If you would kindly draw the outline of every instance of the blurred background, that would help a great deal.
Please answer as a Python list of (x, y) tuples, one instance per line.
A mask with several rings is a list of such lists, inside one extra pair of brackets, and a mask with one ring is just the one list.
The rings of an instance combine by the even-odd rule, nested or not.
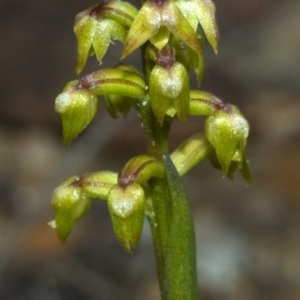
[[(78, 222), (65, 245), (60, 244), (55, 232), (47, 224), (54, 216), (50, 203), (53, 189), (69, 176), (99, 170), (120, 170), (128, 159), (145, 151), (144, 143), (137, 117), (132, 113), (125, 119), (111, 120), (101, 102), (97, 117), (69, 149), (63, 146), (60, 119), (54, 110), (54, 100), (67, 82), (75, 79), (76, 41), (72, 30), (75, 15), (95, 3), (91, 0), (82, 1), (36, 0), (0, 0), (0, 76), (0, 229), (0, 299), (23, 300), (115, 300), (159, 300), (150, 232), (146, 223), (140, 244), (132, 255), (125, 254), (114, 237), (105, 202), (95, 201), (91, 210), (86, 217)], [(251, 131), (247, 151), (255, 181), (249, 187), (237, 173), (234, 181), (222, 178), (222, 174), (205, 161), (183, 178), (195, 218), (197, 245), (200, 300), (300, 300), (300, 29), (300, 2), (296, 0), (215, 0), (221, 39), (219, 55), (215, 58), (211, 49), (207, 49), (207, 67), (201, 89), (212, 92), (225, 101), (238, 105), (250, 123)], [(194, 132), (201, 130), (203, 122), (191, 117), (186, 124), (176, 123), (172, 131), (171, 142), (173, 148)], [(116, 65), (121, 50), (119, 43), (110, 46), (104, 67)], [(98, 68), (95, 58), (91, 58), (84, 73)], [(128, 62), (139, 65), (139, 54), (129, 56)]]

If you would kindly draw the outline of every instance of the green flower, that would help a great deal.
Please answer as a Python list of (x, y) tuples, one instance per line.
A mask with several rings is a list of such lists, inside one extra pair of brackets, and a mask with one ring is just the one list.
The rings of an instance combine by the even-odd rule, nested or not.
[(186, 69), (183, 64), (175, 61), (174, 53), (171, 48), (166, 46), (161, 50), (156, 52), (156, 64), (150, 72), (149, 81), (149, 93), (152, 110), (158, 122), (162, 124), (166, 114), (172, 117), (176, 114), (181, 121), (185, 121), (189, 111), (190, 92), (188, 75)]
[(144, 98), (145, 94), (145, 82), (136, 72), (127, 70), (121, 68), (107, 69), (97, 71), (87, 75), (78, 80), (72, 81), (68, 84), (67, 84), (62, 93), (57, 96), (55, 103), (55, 110), (62, 115), (64, 141), (67, 146), (78, 136), (91, 121), (94, 117), (98, 108), (97, 96), (103, 95), (108, 96), (108, 101), (112, 100), (109, 95), (117, 95), (117, 104), (115, 101), (115, 107), (111, 107), (111, 113), (117, 113), (117, 111), (125, 112), (132, 104), (130, 99), (140, 100)]
[(201, 53), (202, 51), (198, 37), (190, 24), (183, 15), (175, 3), (170, 0), (148, 0), (143, 5), (129, 30), (124, 46), (122, 57), (123, 58), (145, 43), (149, 39), (158, 49), (162, 49), (168, 41), (170, 32), (178, 37), (192, 49), (196, 52)]
[(130, 27), (137, 13), (136, 8), (129, 3), (117, 0), (110, 0), (94, 6), (78, 14), (75, 23), (74, 30), (78, 43), (78, 60), (76, 68), (76, 73), (79, 74), (85, 66), (88, 55), (95, 53), (98, 61), (101, 62), (103, 57), (105, 54), (110, 43), (115, 39), (124, 42), (126, 37), (128, 28)]
[(51, 202), (52, 206), (55, 211), (55, 223), (51, 222), (52, 226), (56, 227), (57, 233), (61, 241), (64, 242), (69, 235), (76, 221), (84, 216), (91, 207), (91, 199), (84, 194), (83, 193), (80, 186), (77, 186), (76, 183), (79, 179), (76, 175), (67, 180), (57, 188), (54, 191)]
[(132, 252), (132, 249), (136, 247), (138, 243), (142, 230), (144, 221), (145, 203), (145, 197), (143, 188), (138, 184), (133, 182), (125, 187), (121, 186), (117, 184), (112, 188), (108, 196), (108, 206), (112, 221), (115, 234), (117, 238), (123, 247), (127, 252)]
[(55, 110), (61, 115), (62, 119), (63, 129), (64, 143), (68, 145), (76, 138), (91, 121), (94, 117), (96, 113), (98, 105), (97, 97), (92, 94), (87, 88), (82, 86), (80, 80), (75, 80), (66, 85), (66, 86), (61, 94), (59, 94), (55, 101)]
[(221, 110), (217, 110), (214, 114), (208, 117), (205, 124), (205, 132), (208, 140), (214, 148), (216, 153), (217, 158), (225, 175), (229, 172), (232, 162), (237, 163), (237, 166), (241, 169), (245, 163), (244, 152), (246, 146), (246, 142), (249, 132), (249, 126), (246, 120), (235, 106), (227, 104), (226, 107)]

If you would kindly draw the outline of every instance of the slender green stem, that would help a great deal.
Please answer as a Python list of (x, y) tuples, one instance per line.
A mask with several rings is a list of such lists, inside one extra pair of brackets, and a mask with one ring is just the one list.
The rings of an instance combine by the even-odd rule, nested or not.
[[(168, 246), (168, 236), (170, 221), (171, 209), (169, 197), (167, 181), (165, 177), (163, 178), (152, 178), (149, 182), (151, 201), (151, 211), (148, 215), (148, 218), (151, 229), (157, 265), (158, 276), (162, 298), (164, 299), (163, 293), (164, 289), (165, 269), (165, 263)], [(162, 162), (162, 154), (168, 151), (168, 136), (170, 125), (167, 121), (161, 126), (160, 126), (153, 115), (149, 101), (146, 101), (138, 106), (138, 109), (144, 134), (147, 144), (148, 153)]]
[(152, 234), (153, 243), (154, 247), (157, 266), (157, 271), (161, 294), (163, 299), (164, 286), (165, 278), (165, 263), (167, 254), (168, 244), (168, 239), (170, 219), (170, 214), (171, 214), (167, 188), (166, 179), (162, 180), (150, 180), (149, 185), (151, 192), (152, 210), (152, 214), (147, 216), (148, 218)]

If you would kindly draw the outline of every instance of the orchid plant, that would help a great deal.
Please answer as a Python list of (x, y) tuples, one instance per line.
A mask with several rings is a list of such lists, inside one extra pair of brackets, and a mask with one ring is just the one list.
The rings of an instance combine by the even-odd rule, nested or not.
[[(145, 0), (139, 10), (130, 3), (119, 0), (107, 0), (91, 7), (77, 15), (74, 29), (78, 44), (78, 60), (75, 73), (81, 73), (89, 56), (95, 55), (99, 63), (103, 60), (110, 44), (116, 39), (124, 44), (121, 60), (139, 48), (142, 54), (143, 70), (123, 63), (85, 75), (68, 83), (56, 99), (55, 108), (62, 118), (64, 142), (67, 146), (82, 132), (93, 119), (97, 111), (98, 97), (103, 96), (108, 111), (113, 118), (117, 118), (120, 114), (125, 117), (132, 108), (138, 113), (148, 152), (131, 158), (119, 172), (102, 171), (71, 177), (54, 190), (52, 203), (55, 213), (55, 220), (51, 222), (62, 242), (66, 241), (76, 221), (84, 216), (90, 208), (93, 199), (106, 200), (116, 237), (125, 251), (130, 252), (137, 246), (142, 232), (145, 216), (150, 224), (157, 267), (161, 298), (167, 300), (195, 300), (197, 296), (197, 280), (195, 238), (193, 222), (181, 179), (188, 171), (208, 156), (214, 166), (220, 168), (225, 176), (232, 178), (235, 171), (240, 171), (245, 180), (250, 181), (251, 177), (244, 152), (249, 131), (249, 125), (237, 107), (231, 104), (227, 104), (209, 92), (190, 89), (188, 70), (194, 70), (199, 87), (204, 71), (203, 47), (207, 40), (214, 52), (218, 53), (218, 30), (215, 18), (215, 6), (211, 0)], [(173, 121), (177, 118), (185, 123), (190, 115), (206, 117), (203, 133), (197, 133), (189, 138), (175, 150), (169, 151), (168, 136)]]

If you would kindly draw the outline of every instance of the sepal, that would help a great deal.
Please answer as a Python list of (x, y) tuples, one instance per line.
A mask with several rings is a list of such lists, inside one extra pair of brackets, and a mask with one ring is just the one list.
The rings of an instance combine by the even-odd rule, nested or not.
[(213, 49), (216, 54), (218, 53), (218, 46), (219, 34), (215, 16), (215, 10), (216, 12), (215, 6), (212, 0), (193, 0), (189, 1), (183, 0), (179, 0), (175, 2), (185, 17), (190, 23), (194, 30), (196, 31), (198, 21), (201, 26), (209, 43)]
[(248, 136), (249, 132), (249, 126), (247, 121), (236, 107), (232, 105), (226, 105), (226, 110), (220, 110), (216, 111), (213, 115), (208, 117), (205, 123), (205, 133), (209, 141), (216, 151), (216, 155), (223, 171), (225, 175), (228, 173), (231, 162), (236, 162), (239, 164), (243, 164), (244, 156), (244, 152), (246, 144), (246, 140)]
[[(226, 177), (232, 180), (234, 179), (234, 172), (239, 171), (244, 179), (248, 184), (251, 184), (253, 180), (248, 160), (244, 157), (243, 157), (242, 161), (231, 161)], [(222, 169), (217, 157), (216, 153), (214, 149), (208, 153), (208, 156), (209, 160), (214, 167), (218, 169)]]
[(105, 96), (104, 95), (106, 107), (109, 113), (113, 118), (117, 119), (119, 115), (119, 112), (125, 118), (128, 114), (133, 104), (132, 98), (128, 97), (114, 94), (110, 94)]
[(101, 19), (99, 20), (88, 10), (77, 15), (74, 30), (77, 39), (78, 45), (78, 59), (76, 67), (76, 73), (78, 74), (81, 72), (85, 65), (88, 57), (91, 53), (95, 53), (98, 61), (101, 62), (103, 58), (112, 39), (117, 39), (123, 42), (125, 41), (127, 31), (124, 27), (113, 20), (107, 19)]
[[(127, 56), (150, 39), (153, 44), (159, 49), (162, 49), (168, 41), (168, 32), (164, 29), (159, 32), (160, 28), (164, 26), (171, 32), (182, 40), (196, 52), (201, 53), (202, 51), (197, 34), (196, 34), (188, 21), (184, 17), (176, 4), (169, 0), (158, 1), (148, 0), (143, 5), (129, 30), (124, 46), (122, 57), (123, 58)], [(158, 36), (154, 37), (157, 32)]]
[[(198, 85), (200, 85), (204, 73), (205, 67), (204, 53), (198, 53), (194, 51), (188, 46), (184, 44), (181, 40), (174, 36), (171, 41), (172, 45), (176, 50), (176, 60), (181, 63), (185, 66), (187, 70), (192, 69), (194, 70), (196, 77)], [(201, 47), (203, 47), (203, 41), (204, 40), (200, 39)]]
[(124, 187), (117, 184), (113, 186), (109, 194), (108, 199), (108, 207), (112, 221), (115, 234), (122, 246), (126, 251), (130, 253), (137, 246), (142, 230), (144, 221), (145, 207), (145, 196), (143, 188), (138, 184), (133, 182), (128, 185)]
[(66, 86), (61, 94), (59, 94), (55, 101), (55, 110), (61, 115), (63, 128), (64, 143), (68, 145), (76, 138), (91, 121), (94, 117), (96, 113), (98, 104), (97, 97), (92, 94), (87, 88), (82, 88), (80, 81), (76, 80), (71, 82)]
[(117, 0), (109, 0), (97, 5), (96, 5), (78, 14), (76, 17), (74, 29), (78, 44), (78, 60), (76, 68), (76, 73), (79, 74), (85, 66), (87, 59), (90, 54), (95, 53), (98, 61), (101, 62), (103, 57), (105, 54), (110, 43), (116, 39), (124, 43), (128, 29), (131, 25), (138, 12), (136, 8), (129, 3)]
[(172, 117), (176, 114), (181, 121), (185, 121), (189, 111), (189, 80), (187, 72), (184, 66), (180, 62), (176, 62), (169, 67), (166, 67), (158, 65), (154, 66), (150, 74), (149, 83), (149, 91), (151, 106), (154, 114), (159, 123), (162, 124), (166, 114)]
[(51, 204), (55, 211), (55, 225), (58, 236), (62, 242), (65, 242), (71, 231), (76, 221), (84, 216), (90, 208), (91, 204), (91, 199), (85, 195), (83, 193), (80, 187), (76, 186), (73, 186), (73, 183), (80, 179), (78, 178), (80, 177), (74, 176), (65, 181), (62, 185), (55, 189), (52, 197)]
[(194, 0), (195, 4), (195, 12), (198, 17), (199, 22), (202, 28), (209, 43), (213, 49), (216, 54), (218, 53), (218, 45), (219, 35), (218, 28), (216, 23), (215, 12), (216, 11), (215, 6), (212, 0)]

